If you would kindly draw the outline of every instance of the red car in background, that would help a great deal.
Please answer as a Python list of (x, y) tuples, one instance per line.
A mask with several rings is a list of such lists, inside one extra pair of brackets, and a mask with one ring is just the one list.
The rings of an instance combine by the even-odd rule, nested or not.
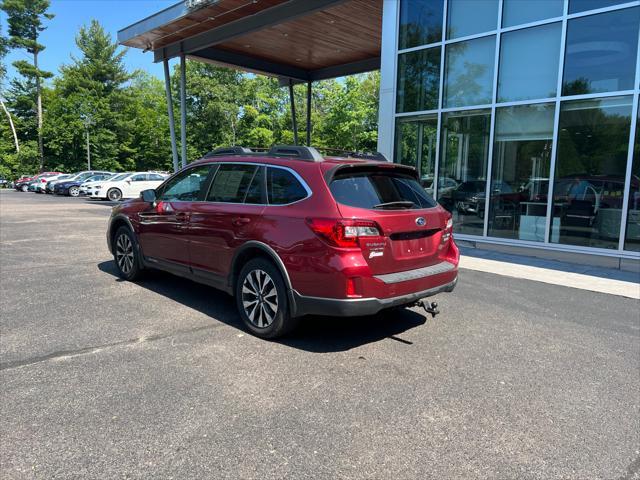
[(142, 192), (141, 197), (114, 207), (106, 238), (120, 274), (124, 279), (135, 280), (147, 268), (161, 269), (218, 288), (235, 296), (238, 310), (247, 328), (256, 335), (265, 338), (274, 338), (290, 331), (299, 317), (309, 314), (344, 316), (371, 315), (388, 308), (421, 305), (433, 316), (438, 305), (421, 302), (424, 298), (453, 290), (457, 282), (459, 253), (453, 238), (451, 215), (421, 188), (415, 168), (376, 159), (324, 158), (312, 147), (273, 147), (268, 154), (256, 154), (240, 147), (218, 150), (172, 176), (156, 189)]

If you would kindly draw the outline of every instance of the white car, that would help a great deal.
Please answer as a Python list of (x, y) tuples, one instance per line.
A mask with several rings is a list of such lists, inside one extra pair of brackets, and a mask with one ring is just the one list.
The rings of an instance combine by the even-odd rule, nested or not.
[(50, 181), (64, 180), (65, 179), (71, 177), (71, 175), (61, 174), (59, 175), (55, 175), (43, 177), (35, 184), (34, 189), (35, 193), (45, 193), (47, 184)]
[(87, 189), (90, 186), (100, 184), (112, 179), (120, 174), (108, 173), (110, 174), (97, 174), (86, 179), (79, 187), (80, 193), (86, 195)]
[(156, 188), (169, 176), (164, 174), (144, 172), (132, 172), (134, 173), (123, 174), (93, 186), (86, 193), (87, 197), (95, 199), (107, 199), (113, 201), (118, 201), (124, 198), (137, 198), (143, 190)]

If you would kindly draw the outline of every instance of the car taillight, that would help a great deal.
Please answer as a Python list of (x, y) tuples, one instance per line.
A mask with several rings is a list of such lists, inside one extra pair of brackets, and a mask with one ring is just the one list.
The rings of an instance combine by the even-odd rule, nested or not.
[(47, 181), (47, 180), (43, 178), (42, 180), (41, 178), (41, 182), (43, 183), (46, 183)]
[(449, 217), (446, 224), (441, 240), (442, 244), (444, 244), (449, 241), (452, 235), (453, 228), (453, 224), (452, 217)]
[(333, 246), (343, 248), (354, 248), (359, 246), (358, 242), (358, 238), (365, 237), (377, 237), (381, 236), (381, 230), (377, 223), (369, 220), (351, 219), (342, 219), (306, 218), (307, 224), (315, 234)]

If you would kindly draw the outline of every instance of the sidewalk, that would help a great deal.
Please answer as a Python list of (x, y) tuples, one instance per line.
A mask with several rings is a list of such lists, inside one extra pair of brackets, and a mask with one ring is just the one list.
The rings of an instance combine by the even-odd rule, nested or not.
[(621, 296), (640, 300), (640, 272), (633, 272), (607, 268), (581, 265), (553, 260), (548, 260), (532, 257), (515, 255), (480, 249), (481, 248), (460, 247), (461, 255), (460, 268), (492, 273), (509, 277), (520, 278), (596, 292)]

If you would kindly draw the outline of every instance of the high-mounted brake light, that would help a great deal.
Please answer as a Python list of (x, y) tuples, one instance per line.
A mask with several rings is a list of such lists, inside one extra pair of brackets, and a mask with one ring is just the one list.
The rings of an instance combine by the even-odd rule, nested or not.
[(315, 234), (333, 246), (343, 248), (354, 248), (359, 246), (358, 239), (362, 237), (378, 237), (382, 235), (381, 230), (377, 223), (369, 220), (351, 219), (331, 219), (321, 218), (319, 219), (311, 218), (306, 219), (307, 224)]

